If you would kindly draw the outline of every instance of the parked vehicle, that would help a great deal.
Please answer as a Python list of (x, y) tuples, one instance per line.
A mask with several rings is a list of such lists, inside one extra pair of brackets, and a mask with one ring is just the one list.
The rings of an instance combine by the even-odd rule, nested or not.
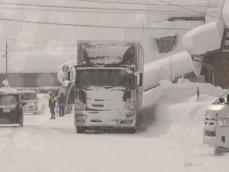
[(11, 88), (0, 88), (0, 124), (19, 124), (19, 126), (23, 127), (23, 105), (26, 104), (22, 102), (20, 93), (15, 89)]
[(74, 113), (75, 117), (74, 119), (77, 133), (82, 133), (89, 129), (104, 129), (109, 128), (123, 130), (133, 133), (136, 129), (139, 117), (138, 112), (142, 104), (143, 86), (142, 84), (143, 80), (143, 69), (144, 65), (143, 58), (143, 50), (140, 44), (135, 42), (105, 41), (78, 41), (78, 47), (77, 64), (75, 67), (75, 72), (68, 70), (68, 66), (63, 67), (64, 72), (68, 71), (69, 78), (73, 78), (70, 73), (75, 73), (75, 79), (70, 80), (75, 82), (75, 100)]
[(38, 101), (37, 92), (33, 90), (21, 90), (19, 91), (21, 95), (22, 102), (26, 103), (26, 104), (23, 108), (23, 112), (26, 113), (38, 114), (39, 112), (39, 108)]
[(215, 101), (212, 105), (209, 106), (206, 112), (204, 122), (204, 143), (214, 147), (216, 152), (223, 151), (229, 151), (229, 94), (227, 93), (226, 93)]

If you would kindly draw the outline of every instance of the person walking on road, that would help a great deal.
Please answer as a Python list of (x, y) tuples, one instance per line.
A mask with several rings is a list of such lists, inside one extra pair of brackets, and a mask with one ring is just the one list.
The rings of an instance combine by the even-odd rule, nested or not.
[(197, 99), (198, 102), (200, 95), (200, 90), (198, 86), (196, 86)]
[(59, 116), (62, 117), (64, 116), (65, 104), (66, 102), (64, 101), (66, 101), (64, 93), (61, 93), (58, 98), (59, 112)]
[(49, 106), (51, 115), (50, 119), (55, 119), (55, 106), (56, 102), (55, 97), (52, 93), (50, 93), (49, 102)]

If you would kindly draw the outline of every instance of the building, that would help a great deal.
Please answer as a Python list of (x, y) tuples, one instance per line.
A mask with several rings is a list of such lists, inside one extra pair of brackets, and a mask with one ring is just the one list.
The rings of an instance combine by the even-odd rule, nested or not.
[(185, 49), (192, 55), (193, 60), (202, 64), (202, 70), (201, 74), (204, 78), (206, 82), (212, 83), (213, 85), (220, 86), (224, 88), (229, 88), (229, 0), (225, 0), (222, 5), (219, 11), (219, 15), (214, 18), (214, 20), (206, 24), (196, 28), (186, 34), (183, 41)]
[(131, 29), (129, 28), (125, 29), (124, 34), (125, 40), (129, 40), (140, 41), (143, 46), (145, 54), (145, 62), (146, 64), (164, 57), (170, 56), (176, 53), (183, 51), (184, 49), (182, 45), (183, 36), (194, 28), (209, 22), (213, 20), (211, 16), (217, 14), (218, 16), (218, 11), (219, 5), (218, 1), (208, 0), (210, 1), (200, 2), (192, 5), (195, 7), (185, 6), (185, 3), (180, 2), (181, 6), (160, 6), (160, 11), (154, 7), (149, 7), (147, 13), (136, 15), (136, 22), (128, 25), (128, 26), (141, 28), (143, 29)]

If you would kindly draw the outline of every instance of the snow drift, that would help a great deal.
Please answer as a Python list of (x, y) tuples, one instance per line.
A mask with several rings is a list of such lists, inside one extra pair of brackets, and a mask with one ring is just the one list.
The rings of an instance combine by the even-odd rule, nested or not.
[[(202, 141), (203, 133), (203, 120), (206, 108), (212, 103), (214, 102), (217, 97), (223, 94), (227, 90), (224, 90), (219, 87), (215, 87), (209, 84), (191, 83), (185, 80), (179, 80), (179, 84), (173, 84), (168, 81), (161, 81), (159, 87), (150, 90), (144, 93), (144, 98), (143, 105), (144, 103), (143, 116), (143, 125), (147, 125), (145, 134), (149, 136), (155, 136), (160, 137), (169, 141), (187, 145), (197, 148), (200, 146), (204, 146)], [(198, 101), (196, 95), (196, 87), (198, 86), (200, 90), (200, 97)]]

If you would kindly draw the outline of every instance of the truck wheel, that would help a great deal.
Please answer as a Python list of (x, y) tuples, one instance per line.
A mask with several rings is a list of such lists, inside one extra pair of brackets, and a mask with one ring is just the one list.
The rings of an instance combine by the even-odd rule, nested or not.
[(85, 129), (82, 127), (76, 127), (76, 131), (78, 134), (83, 133), (85, 133)]
[(21, 127), (23, 127), (23, 121), (21, 121), (19, 125)]

